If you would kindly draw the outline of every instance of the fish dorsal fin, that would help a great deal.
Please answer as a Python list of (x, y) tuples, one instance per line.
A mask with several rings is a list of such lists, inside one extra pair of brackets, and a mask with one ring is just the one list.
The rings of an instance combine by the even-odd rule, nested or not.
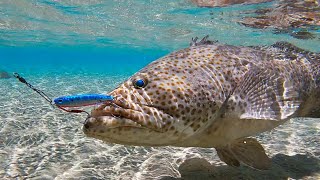
[(275, 43), (270, 46), (251, 46), (251, 48), (259, 50), (264, 51), (272, 52), (274, 58), (281, 60), (296, 60), (303, 57), (303, 58), (307, 59), (310, 63), (314, 63), (319, 64), (320, 62), (320, 53), (312, 52), (298, 47), (288, 42), (282, 41), (280, 41)]
[(297, 59), (297, 57), (302, 55), (304, 57), (310, 62), (313, 63), (319, 63), (320, 61), (320, 54), (306, 50), (305, 50), (294, 45), (290, 43), (281, 41), (272, 45), (273, 48), (276, 48), (281, 51), (285, 55), (286, 59)]
[(231, 97), (229, 101), (234, 101), (239, 106), (235, 106), (236, 109), (241, 119), (254, 119), (277, 120), (283, 120), (289, 118), (296, 112), (299, 107), (300, 103), (299, 98), (299, 93), (295, 91), (294, 85), (292, 81), (290, 81), (290, 77), (287, 77), (274, 68), (270, 66), (266, 67), (262, 67), (252, 66), (248, 72), (247, 72)]
[(212, 41), (208, 39), (209, 37), (209, 35), (207, 35), (204, 37), (198, 42), (198, 37), (192, 38), (190, 44), (190, 46), (194, 46), (207, 45), (211, 45), (216, 43), (219, 41)]
[(283, 41), (279, 41), (272, 45), (273, 48), (276, 48), (280, 50), (285, 53), (298, 54), (302, 54), (306, 55), (310, 53), (311, 53), (311, 52), (298, 47), (288, 42)]

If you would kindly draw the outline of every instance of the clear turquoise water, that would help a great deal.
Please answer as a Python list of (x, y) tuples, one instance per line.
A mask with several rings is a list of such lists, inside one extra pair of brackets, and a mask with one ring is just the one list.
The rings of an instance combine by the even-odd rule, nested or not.
[[(209, 35), (214, 40), (229, 44), (240, 45), (268, 45), (281, 40), (289, 41), (303, 48), (315, 51), (320, 51), (319, 40), (320, 34), (319, 30), (310, 30), (317, 38), (310, 40), (299, 40), (285, 34), (273, 34), (271, 29), (256, 30), (242, 26), (236, 22), (253, 9), (275, 6), (276, 2), (253, 5), (238, 5), (222, 8), (198, 8), (186, 0), (157, 0), (151, 1), (139, 0), (117, 1), (89, 0), (0, 0), (0, 69), (10, 72), (18, 72), (34, 85), (53, 97), (77, 93), (102, 93), (110, 91), (135, 72), (150, 62), (174, 50), (188, 46), (191, 37)], [(105, 143), (84, 136), (81, 129), (85, 115), (68, 114), (52, 108), (36, 94), (15, 79), (0, 79), (0, 179), (149, 179), (171, 177), (219, 179), (284, 179), (288, 178), (301, 179), (317, 179), (320, 175), (320, 123), (319, 119), (294, 119), (271, 132), (264, 133), (258, 137), (265, 147), (273, 162), (272, 170), (267, 171), (259, 171), (244, 167), (236, 169), (228, 167), (219, 161), (214, 149), (184, 148), (165, 147), (159, 148), (132, 147)], [(197, 168), (202, 165), (201, 171)]]

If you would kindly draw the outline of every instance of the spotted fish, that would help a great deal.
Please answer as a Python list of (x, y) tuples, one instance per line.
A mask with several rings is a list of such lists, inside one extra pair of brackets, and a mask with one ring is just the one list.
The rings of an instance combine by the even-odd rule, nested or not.
[(151, 63), (131, 77), (117, 88), (109, 93), (115, 98), (112, 104), (102, 105), (92, 110), (91, 117), (86, 120), (83, 130), (87, 136), (100, 139), (106, 142), (128, 145), (151, 146), (166, 146), (215, 148), (220, 159), (230, 166), (238, 166), (244, 164), (257, 169), (268, 169), (270, 165), (270, 160), (265, 153), (264, 149), (257, 140), (248, 137), (277, 127), (292, 117), (320, 117), (320, 54), (306, 51), (286, 42), (280, 42), (268, 47), (248, 47), (225, 45), (210, 40), (206, 37), (199, 42), (194, 38), (190, 47), (172, 53)]

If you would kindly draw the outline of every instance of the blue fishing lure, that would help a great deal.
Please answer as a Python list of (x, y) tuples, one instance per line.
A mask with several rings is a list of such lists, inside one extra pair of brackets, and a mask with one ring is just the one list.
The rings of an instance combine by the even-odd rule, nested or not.
[(17, 73), (13, 73), (13, 76), (17, 78), (20, 82), (25, 84), (41, 96), (48, 102), (52, 105), (56, 105), (59, 108), (67, 112), (76, 113), (83, 113), (81, 112), (87, 113), (89, 117), (91, 115), (87, 112), (83, 110), (75, 109), (66, 109), (64, 108), (76, 107), (80, 107), (85, 106), (94, 105), (102, 103), (111, 102), (114, 100), (114, 97), (110, 95), (96, 94), (79, 94), (67, 96), (64, 96), (56, 98), (52, 101), (52, 99), (42, 91), (36, 88), (29, 83), (22, 77)]
[(98, 94), (78, 94), (74, 95), (64, 96), (53, 99), (54, 105), (61, 107), (78, 107), (94, 105), (102, 103), (110, 102), (114, 100), (114, 97), (110, 95)]

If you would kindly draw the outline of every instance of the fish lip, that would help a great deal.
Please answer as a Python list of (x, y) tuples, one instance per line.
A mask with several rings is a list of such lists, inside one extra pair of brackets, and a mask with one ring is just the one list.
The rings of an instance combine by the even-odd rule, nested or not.
[[(104, 122), (109, 120), (109, 121), (113, 121), (115, 119), (120, 119), (119, 117), (117, 117), (105, 115), (105, 116), (92, 117), (88, 117), (85, 121), (84, 124), (83, 129), (85, 132), (89, 132), (89, 129), (95, 126), (91, 126), (92, 123), (97, 123), (99, 128), (100, 123), (98, 123), (102, 121)], [(125, 118), (121, 118), (122, 122), (123, 121), (129, 121), (126, 125), (120, 124), (114, 123), (116, 124), (112, 124), (112, 122), (107, 126), (106, 125), (107, 129), (114, 129), (124, 127), (140, 128), (144, 128), (141, 125), (130, 119)], [(132, 125), (127, 125), (130, 123), (132, 123)], [(119, 122), (118, 120), (117, 122)]]
[[(112, 119), (118, 121), (118, 122), (122, 120), (128, 120), (133, 123), (137, 124), (137, 126), (131, 125), (128, 127), (135, 127), (139, 128), (139, 127), (143, 126), (141, 122), (140, 124), (139, 121), (134, 121), (134, 120), (130, 118), (129, 113), (133, 113), (140, 112), (133, 109), (124, 108), (119, 106), (118, 107), (112, 106), (106, 106), (100, 113), (99, 111), (99, 115), (92, 115), (91, 118), (104, 118), (109, 117), (107, 118)], [(107, 126), (108, 129), (123, 127), (128, 125), (119, 125), (117, 126)], [(122, 113), (124, 112), (129, 112), (127, 113)], [(132, 111), (130, 112), (127, 111)]]
[[(158, 132), (165, 132), (169, 125), (166, 125), (167, 122), (163, 122), (159, 117), (154, 117), (154, 114), (150, 113), (150, 111), (156, 111), (161, 114), (164, 114), (171, 119), (173, 119), (172, 115), (168, 114), (162, 109), (158, 107), (148, 104), (138, 103), (124, 99), (121, 95), (117, 95), (113, 101), (106, 104), (102, 105), (95, 109), (91, 113), (91, 117), (98, 118), (104, 116), (105, 122), (107, 122), (107, 116), (111, 120), (122, 122), (120, 121), (127, 120), (129, 127), (136, 128), (141, 128), (150, 130)], [(103, 126), (108, 129), (115, 128), (120, 128), (128, 125), (125, 124), (121, 124), (117, 126), (113, 126), (111, 122), (110, 124)], [(148, 108), (148, 110), (145, 109)]]
[[(151, 126), (142, 120), (146, 118), (140, 118), (139, 120), (139, 115), (141, 116), (143, 115), (152, 116), (144, 111), (145, 108), (155, 108), (162, 113), (164, 113), (164, 111), (158, 108), (151, 105), (132, 102), (129, 103), (127, 100), (119, 96), (115, 96), (115, 100), (107, 104), (105, 104), (99, 107), (91, 112), (91, 117), (95, 118), (106, 117), (104, 118), (109, 117), (109, 119), (117, 120), (119, 121), (124, 120), (128, 120), (132, 122), (134, 124), (127, 125), (121, 124), (117, 126), (104, 126), (110, 129), (125, 127), (128, 127), (146, 129), (160, 132), (163, 131), (158, 129), (160, 128), (153, 126)], [(85, 121), (84, 125), (85, 127), (86, 123)], [(148, 120), (146, 121), (151, 121), (147, 118)], [(172, 116), (168, 114), (170, 117)]]

